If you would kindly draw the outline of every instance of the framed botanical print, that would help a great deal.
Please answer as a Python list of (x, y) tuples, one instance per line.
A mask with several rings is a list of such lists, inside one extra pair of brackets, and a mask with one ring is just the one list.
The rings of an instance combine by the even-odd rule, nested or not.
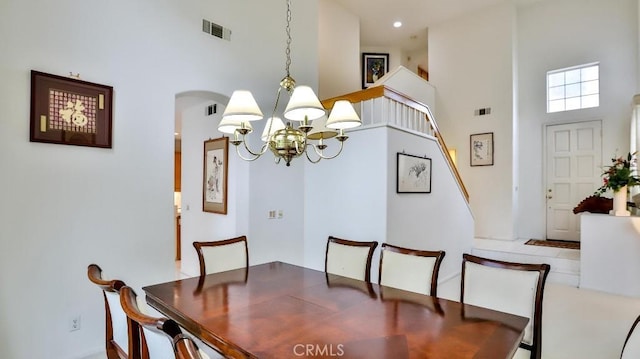
[(396, 193), (431, 193), (431, 169), (432, 167), (430, 158), (402, 153), (397, 153), (397, 184)]
[(474, 134), (470, 135), (470, 166), (491, 166), (494, 164), (493, 161), (494, 150), (493, 133), (482, 133), (478, 134)]

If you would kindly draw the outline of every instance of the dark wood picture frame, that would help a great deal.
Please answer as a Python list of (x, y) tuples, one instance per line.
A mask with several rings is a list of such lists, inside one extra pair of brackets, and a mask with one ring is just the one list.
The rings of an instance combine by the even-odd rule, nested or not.
[(32, 70), (31, 75), (30, 141), (83, 146), (112, 148), (112, 113), (113, 87), (94, 83), (77, 79), (49, 74)]
[(404, 153), (397, 153), (397, 180), (396, 193), (431, 193), (432, 163), (431, 158), (417, 156)]
[(212, 213), (227, 214), (228, 152), (228, 136), (216, 139), (211, 139), (204, 142), (203, 163), (203, 211)]
[(494, 163), (494, 148), (493, 132), (488, 133), (470, 134), (470, 166), (492, 166)]
[(365, 89), (369, 87), (385, 74), (389, 71), (389, 53), (362, 53), (362, 62), (361, 66), (362, 70), (362, 88)]

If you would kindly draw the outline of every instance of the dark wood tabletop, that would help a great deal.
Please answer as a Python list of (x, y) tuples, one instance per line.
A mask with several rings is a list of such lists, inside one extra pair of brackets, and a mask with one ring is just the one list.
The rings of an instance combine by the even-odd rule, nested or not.
[(512, 358), (529, 319), (447, 300), (404, 291), (329, 274), (319, 271), (279, 262), (273, 262), (241, 269), (144, 287), (146, 299), (150, 305), (176, 321), (186, 329), (232, 358), (265, 358), (330, 357), (380, 359), (423, 358), (485, 358), (489, 359)]

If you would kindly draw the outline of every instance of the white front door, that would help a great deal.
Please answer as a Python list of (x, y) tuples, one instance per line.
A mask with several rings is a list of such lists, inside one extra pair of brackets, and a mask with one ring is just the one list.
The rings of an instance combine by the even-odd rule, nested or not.
[(593, 194), (601, 184), (602, 161), (601, 136), (601, 120), (554, 125), (546, 126), (546, 213), (547, 221), (546, 238), (550, 239), (580, 241), (580, 225), (578, 216), (573, 213), (573, 209), (584, 199)]

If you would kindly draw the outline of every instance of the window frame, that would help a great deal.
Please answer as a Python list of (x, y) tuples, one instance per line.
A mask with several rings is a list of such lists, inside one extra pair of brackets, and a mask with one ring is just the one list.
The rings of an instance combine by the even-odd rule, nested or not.
[[(594, 62), (585, 64), (548, 71), (546, 72), (546, 113), (556, 113), (591, 108), (596, 108), (600, 106), (600, 62)], [(596, 68), (595, 76), (584, 78), (584, 71), (591, 68)], [(562, 101), (562, 106), (557, 108), (552, 104), (556, 101)], [(553, 75), (563, 74), (562, 80), (558, 81)], [(573, 76), (577, 75), (577, 79), (573, 79), (567, 80), (567, 75)], [(571, 91), (571, 95), (567, 96), (567, 90)], [(567, 106), (568, 101), (572, 102)]]

